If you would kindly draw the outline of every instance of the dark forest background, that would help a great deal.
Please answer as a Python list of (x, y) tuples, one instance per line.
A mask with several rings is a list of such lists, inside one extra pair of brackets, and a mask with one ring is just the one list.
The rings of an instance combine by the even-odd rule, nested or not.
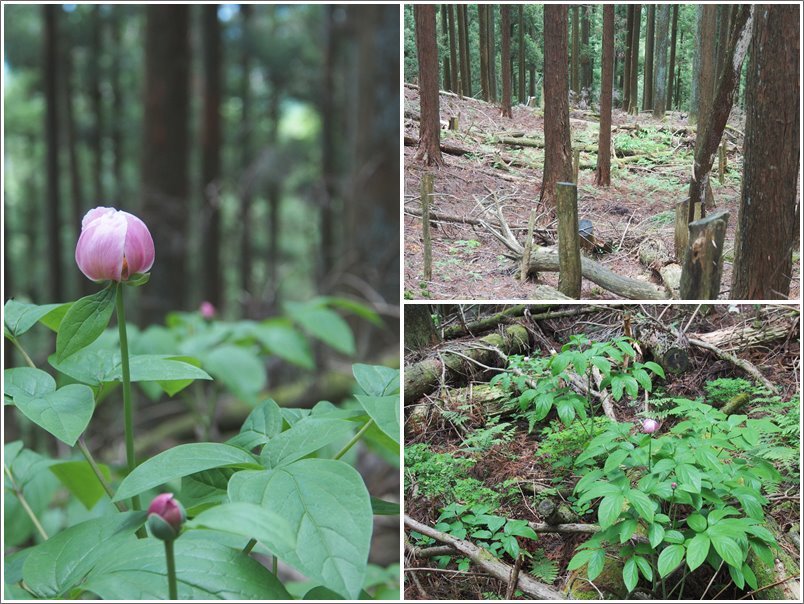
[(5, 297), (42, 303), (67, 301), (96, 289), (74, 265), (74, 249), (84, 212), (100, 204), (138, 214), (149, 226), (157, 249), (150, 283), (138, 293), (142, 299), (128, 306), (136, 323), (160, 322), (170, 310), (195, 310), (204, 299), (213, 303), (223, 318), (262, 318), (276, 313), (284, 301), (304, 300), (319, 294), (336, 294), (369, 304), (386, 319), (386, 329), (378, 331), (362, 321), (362, 351), (398, 341), (399, 15), (398, 6), (278, 5), (5, 5), (4, 185)]

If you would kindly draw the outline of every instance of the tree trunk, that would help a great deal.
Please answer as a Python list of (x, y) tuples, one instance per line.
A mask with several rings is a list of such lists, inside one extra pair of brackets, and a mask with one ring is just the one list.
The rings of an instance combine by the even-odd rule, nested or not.
[(512, 79), (510, 43), (511, 34), (510, 17), (510, 5), (504, 4), (500, 5), (501, 17), (501, 33), (502, 37), (501, 54), (502, 80), (502, 92), (501, 113), (503, 117), (512, 118), (511, 98), (512, 96)]
[(717, 6), (717, 29), (716, 66), (716, 81), (720, 79), (727, 62), (727, 52), (731, 27), (732, 5), (726, 5), (722, 4)]
[(472, 92), (471, 61), (470, 44), (467, 7), (466, 5), (457, 5), (463, 14), (462, 25), (463, 37), (465, 41), (464, 47), (465, 49), (464, 57), (465, 67), (465, 85), (464, 94), (470, 97), (474, 94)]
[(575, 102), (577, 102), (580, 91), (580, 68), (579, 53), (580, 43), (579, 20), (579, 8), (575, 4), (572, 8), (572, 38), (571, 61), (571, 89), (575, 94)]
[(435, 329), (429, 306), (425, 304), (410, 304), (405, 306), (404, 327), (404, 341), (406, 350), (419, 351), (433, 346), (439, 343), (440, 339)]
[(188, 31), (190, 6), (185, 5), (147, 5), (146, 10), (144, 124), (142, 164), (142, 215), (158, 247), (158, 259), (152, 271), (149, 286), (142, 289), (142, 318), (146, 323), (161, 322), (168, 311), (184, 308), (187, 277), (188, 155), (189, 134), (187, 118), (189, 111), (189, 76), (190, 54)]
[(421, 111), (419, 146), (415, 159), (423, 161), (426, 166), (439, 166), (443, 164), (439, 143), (440, 139), (440, 118), (438, 80), (438, 65), (435, 26), (435, 5), (414, 5), (414, 13), (416, 28), (417, 55), (419, 62), (419, 87)]
[(629, 4), (626, 9), (627, 11), (627, 25), (625, 33), (625, 53), (623, 74), (622, 81), (622, 109), (627, 112), (630, 104), (630, 83), (631, 57), (632, 53), (631, 49), (633, 38), (634, 5)]
[(567, 66), (567, 5), (544, 5), (544, 62), (545, 66), (544, 85), (545, 108), (544, 113), (545, 135), (545, 155), (542, 188), (540, 198), (541, 202), (550, 205), (555, 204), (555, 190), (557, 182), (570, 182), (572, 175), (572, 162), (569, 117)]
[(791, 5), (755, 5), (753, 35), (747, 77), (743, 182), (735, 248), (735, 260), (731, 294), (732, 299), (759, 299), (788, 298), (792, 269), (792, 255), (800, 223), (796, 208), (799, 153), (800, 115), (798, 108), (800, 96), (799, 79), (800, 57), (798, 8)]
[(637, 115), (639, 111), (638, 94), (639, 49), (640, 45), (641, 6), (641, 5), (637, 4), (634, 7), (634, 15), (631, 52), (630, 70), (630, 103), (627, 111), (632, 114)]
[[(282, 231), (280, 223), (281, 181), (279, 175), (273, 174), (267, 184), (266, 194), (268, 205), (268, 250), (266, 264), (266, 285), (265, 290), (269, 293), (267, 297), (267, 307), (264, 311), (269, 314), (273, 313), (279, 306), (281, 281), (279, 273), (279, 245)], [(280, 115), (279, 111), (280, 103), (280, 92), (284, 87), (272, 77), (269, 81), (271, 90), (268, 101), (268, 112), (267, 119), (269, 126), (266, 141), (269, 148), (276, 149), (278, 144), (278, 134)], [(435, 60), (437, 66), (437, 54)]]
[(595, 181), (597, 186), (610, 186), (611, 125), (612, 105), (614, 34), (614, 5), (604, 5), (603, 12), (602, 57), (601, 76), (600, 117), (596, 177)]
[(478, 4), (477, 6), (479, 29), (479, 62), (480, 72), (481, 98), (486, 101), (490, 100), (489, 82), (488, 47), (488, 22), (487, 13), (488, 5)]
[(580, 51), (581, 73), (581, 88), (586, 90), (589, 95), (591, 92), (593, 78), (592, 71), (592, 62), (589, 51), (590, 35), (590, 7), (587, 5), (581, 5), (581, 47)]
[(653, 99), (653, 114), (655, 118), (663, 118), (667, 104), (667, 91), (666, 87), (667, 79), (667, 50), (668, 32), (670, 16), (670, 5), (663, 5), (659, 7), (659, 13), (656, 25), (655, 79), (655, 95)]
[(644, 71), (643, 90), (643, 97), (642, 110), (650, 110), (654, 108), (654, 102), (653, 98), (654, 90), (654, 52), (655, 40), (654, 36), (655, 14), (656, 6), (652, 4), (648, 6)]
[(520, 4), (518, 8), (518, 56), (519, 82), (519, 102), (524, 105), (527, 101), (525, 93), (525, 80), (526, 66), (524, 28), (524, 6)]
[(487, 29), (488, 27), (487, 38), (488, 66), (489, 92), (490, 96), (489, 100), (493, 103), (497, 101), (497, 87), (496, 54), (495, 13), (493, 9), (493, 5), (486, 5)]
[(471, 96), (471, 79), (469, 75), (469, 63), (468, 40), (466, 33), (466, 6), (459, 4), (457, 7), (457, 17), (458, 41), (460, 60), (460, 74), (462, 94), (466, 96)]
[(203, 284), (204, 298), (220, 309), (223, 303), (220, 255), (221, 228), (220, 223), (220, 163), (221, 129), (220, 109), (221, 93), (221, 26), (218, 17), (218, 4), (203, 5), (202, 15), (203, 33), (203, 62), (204, 76), (203, 115), (201, 145), (202, 164), (201, 171), (201, 189), (205, 203), (203, 215), (208, 217), (202, 237), (203, 275)]
[[(117, 199), (126, 199), (129, 191), (125, 185), (123, 169), (124, 161), (124, 147), (123, 130), (124, 100), (121, 82), (121, 57), (124, 51), (121, 44), (117, 44), (111, 52), (112, 62), (110, 69), (110, 79), (112, 91), (112, 113), (119, 118), (110, 122), (113, 152), (114, 154), (112, 172), (115, 185), (114, 193)], [(116, 10), (110, 11), (109, 21), (110, 27), (110, 36), (112, 40), (118, 41), (122, 39), (123, 30), (121, 26), (125, 17), (121, 15), (122, 7), (117, 7)]]
[(670, 110), (673, 106), (673, 87), (674, 79), (676, 51), (678, 12), (678, 5), (674, 3), (673, 8), (672, 26), (670, 48), (670, 54), (668, 74), (667, 89), (666, 100), (667, 98), (666, 109)]
[(558, 182), (556, 191), (558, 226), (559, 278), (558, 289), (563, 295), (576, 299), (580, 299), (582, 278), (578, 224), (577, 185), (573, 183)]
[[(240, 273), (239, 284), (244, 316), (249, 317), (252, 304), (252, 242), (251, 217), (255, 178), (252, 162), (251, 119), (251, 93), (250, 78), (252, 69), (250, 47), (252, 37), (251, 28), (252, 5), (244, 4), (240, 6), (242, 34), (241, 43), (241, 80), (240, 84), (241, 110), (240, 138), (241, 168), (244, 172), (240, 184), (240, 209), (239, 214), (241, 225), (240, 254)], [(333, 185), (331, 165), (333, 149), (330, 138), (332, 129), (332, 110), (324, 106), (322, 110), (322, 172), (327, 197), (322, 204), (322, 214), (329, 212), (331, 201), (329, 194)], [(332, 52), (331, 43), (332, 7), (327, 7), (327, 42), (324, 72), (324, 83), (326, 90), (332, 90)], [(330, 246), (322, 243), (331, 233), (331, 221), (322, 217), (321, 222), (322, 251), (321, 259), (326, 268), (321, 272), (328, 274), (330, 266), (328, 262), (331, 258)], [(323, 103), (331, 103), (332, 95), (322, 95)]]
[(443, 49), (443, 90), (454, 91), (451, 84), (452, 78), (449, 57), (449, 36), (447, 10), (447, 5), (441, 4), (440, 10), (441, 30), (441, 43), (438, 48)]
[(50, 286), (48, 294), (52, 303), (64, 301), (61, 237), (61, 208), (59, 150), (59, 130), (60, 126), (58, 89), (59, 51), (58, 14), (62, 9), (57, 5), (44, 5), (42, 9), (44, 38), (43, 66), (45, 98), (46, 104), (44, 126), (46, 146), (47, 209), (45, 213), (45, 230), (47, 234), (48, 278)]
[(91, 109), (94, 121), (91, 133), (91, 145), (93, 152), (93, 169), (94, 201), (93, 206), (103, 203), (104, 198), (103, 183), (103, 152), (102, 147), (103, 117), (101, 83), (100, 62), (102, 54), (101, 42), (102, 22), (100, 10), (101, 6), (97, 4), (93, 6), (90, 24), (91, 36), (89, 67)]
[(715, 79), (715, 67), (714, 46), (716, 34), (716, 23), (717, 5), (704, 4), (698, 41), (700, 46), (700, 70), (698, 76), (698, 107), (697, 130), (700, 134), (703, 123), (709, 120), (714, 93)]
[(451, 90), (456, 93), (460, 93), (459, 84), (459, 70), (457, 56), (457, 44), (455, 26), (455, 6), (450, 3), (447, 7), (448, 27), (449, 49), (449, 60), (451, 79)]
[(703, 30), (703, 3), (696, 5), (696, 30), (695, 41), (693, 49), (693, 66), (691, 79), (690, 100), (688, 110), (688, 123), (691, 125), (697, 125), (700, 102), (699, 84), (701, 68), (701, 49)]

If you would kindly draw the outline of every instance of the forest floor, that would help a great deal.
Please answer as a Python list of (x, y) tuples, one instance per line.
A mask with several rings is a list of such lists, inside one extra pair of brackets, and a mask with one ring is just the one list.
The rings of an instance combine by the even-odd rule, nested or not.
[[(663, 120), (654, 119), (651, 112), (633, 116), (615, 108), (612, 118), (612, 144), (616, 157), (612, 157), (610, 188), (594, 185), (599, 125), (592, 111), (570, 109), (572, 145), (581, 149), (578, 191), (579, 219), (591, 219), (595, 238), (608, 244), (613, 251), (590, 256), (619, 275), (661, 284), (658, 274), (640, 263), (637, 249), (645, 238), (660, 239), (672, 256), (674, 248), (675, 205), (686, 198), (693, 159), (695, 130), (688, 125), (686, 113), (669, 112)], [(493, 211), (497, 203), (519, 242), (524, 242), (530, 211), (539, 200), (544, 156), (543, 147), (516, 145), (517, 139), (544, 142), (544, 111), (520, 105), (513, 107), (513, 119), (501, 117), (497, 105), (441, 92), (440, 101), (442, 124), (442, 143), (467, 152), (461, 155), (441, 153), (446, 165), (428, 170), (435, 175), (433, 212), (461, 219), (483, 217), (483, 207)], [(481, 226), (441, 220), (432, 221), (432, 281), (424, 281), (422, 233), (419, 186), (425, 166), (413, 160), (419, 133), (419, 89), (405, 85), (405, 299), (476, 300), (534, 299), (535, 284), (519, 280), (519, 262), (511, 258), (509, 251)], [(715, 205), (711, 211), (729, 211), (720, 299), (729, 299), (741, 183), (744, 115), (734, 110), (724, 137), (727, 142), (727, 168), (721, 185), (716, 161), (711, 178)], [(556, 222), (553, 211), (538, 209), (535, 242), (546, 246), (555, 245)], [(584, 279), (581, 299), (617, 299), (616, 295)], [(797, 298), (799, 290), (799, 259), (796, 253), (790, 298)], [(557, 287), (558, 273), (542, 272), (537, 282)], [(450, 117), (459, 117), (459, 131), (450, 131), (444, 127)]]
[[(537, 509), (542, 499), (556, 496), (565, 502), (576, 481), (572, 464), (587, 441), (576, 420), (568, 427), (559, 422), (554, 410), (530, 431), (527, 422), (517, 418), (505, 389), (487, 384), (496, 372), (478, 370), (469, 384), (442, 385), (439, 392), (424, 397), (406, 411), (405, 444), (405, 514), (431, 527), (438, 523), (441, 509), (456, 501), (472, 505), (479, 501), (488, 503), (491, 514), (534, 522), (545, 522)], [(405, 599), (500, 599), (507, 586), (474, 567), (456, 571), (457, 555), (449, 560), (417, 558), (408, 551), (404, 567), (421, 567), (422, 572), (406, 573)], [(778, 398), (770, 399), (754, 393), (740, 412), (754, 418), (793, 413), (789, 406), (798, 404), (799, 335), (797, 318), (793, 330), (779, 340), (736, 352), (739, 357), (755, 364), (778, 389)], [(690, 346), (690, 369), (681, 375), (668, 375), (648, 398), (658, 401), (662, 397), (698, 398), (716, 406), (712, 397), (740, 384), (723, 384), (722, 391), (707, 385), (721, 378), (747, 378), (746, 374), (732, 364)], [(561, 591), (574, 581), (566, 566), (576, 550), (591, 535), (544, 532), (534, 541), (520, 539), (518, 543), (532, 555), (521, 570)], [(528, 329), (542, 341), (524, 354), (550, 357), (550, 348), (560, 350), (573, 334), (584, 334), (594, 341), (604, 341), (622, 334), (622, 314), (610, 308), (581, 317), (543, 320)], [(800, 522), (798, 451), (791, 450), (787, 467), (766, 511), (778, 528), (779, 545), (798, 565), (799, 550), (782, 535)], [(721, 305), (691, 319), (691, 308), (673, 307), (663, 318), (670, 324), (687, 323), (691, 333), (704, 333), (758, 320), (757, 309), (744, 304), (738, 314)], [(619, 422), (641, 423), (642, 392), (637, 400), (622, 400), (614, 404)], [(698, 599), (713, 571), (702, 568), (703, 576), (688, 577), (687, 598)], [(746, 593), (732, 586), (720, 593), (728, 601)], [(725, 571), (714, 583), (714, 594), (730, 582)], [(678, 420), (669, 416), (662, 421), (661, 433), (667, 433)], [(583, 598), (599, 598), (587, 584)], [(590, 516), (576, 522), (595, 522), (598, 515), (590, 510)], [(441, 354), (459, 340), (451, 340), (440, 347)], [(410, 354), (405, 366), (420, 359), (421, 355)], [(798, 566), (788, 574), (797, 576)], [(503, 557), (509, 565), (514, 562), (507, 556)], [(411, 543), (417, 535), (409, 531)], [(426, 572), (433, 567), (444, 569)]]

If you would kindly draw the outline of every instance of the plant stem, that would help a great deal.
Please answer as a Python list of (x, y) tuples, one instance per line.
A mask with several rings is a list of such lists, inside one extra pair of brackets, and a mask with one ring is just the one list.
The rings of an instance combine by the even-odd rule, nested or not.
[(649, 473), (651, 472), (652, 460), (652, 437), (650, 437), (649, 442), (649, 448), (648, 465)]
[(272, 568), (274, 576), (278, 576), (278, 558), (276, 555), (272, 555)]
[(359, 441), (362, 436), (374, 422), (374, 420), (370, 419), (340, 451), (335, 455), (333, 459), (336, 460), (340, 459), (351, 447)]
[[(85, 442), (82, 436), (78, 441), (78, 446), (83, 455), (93, 471), (94, 474), (108, 496), (112, 501), (114, 498), (114, 493), (110, 486), (107, 482), (100, 468), (94, 459)], [(115, 502), (117, 509), (121, 512), (127, 511), (126, 505), (121, 502)]]
[(169, 595), (169, 600), (177, 600), (177, 588), (174, 553), (174, 540), (165, 540), (165, 550), (167, 566), (167, 572)]
[(11, 340), (14, 345), (17, 349), (23, 356), (28, 366), (32, 368), (36, 368), (35, 364), (26, 352), (18, 341), (16, 337), (12, 337)]
[[(132, 402), (128, 347), (123, 296), (123, 285), (118, 282), (116, 293), (116, 308), (121, 354), (122, 385), (123, 389), (124, 415), (127, 464), (129, 473), (135, 469), (136, 465), (133, 430), (133, 406)], [(132, 510), (141, 510), (140, 497), (137, 495), (132, 498)]]
[(4, 470), (8, 478), (14, 492), (18, 500), (36, 528), (43, 540), (47, 540), (49, 537), (25, 498), (21, 490), (17, 484), (9, 468), (4, 463)]
[(242, 553), (248, 555), (256, 545), (257, 541), (257, 540), (253, 538), (249, 540), (249, 541), (246, 545), (242, 551)]

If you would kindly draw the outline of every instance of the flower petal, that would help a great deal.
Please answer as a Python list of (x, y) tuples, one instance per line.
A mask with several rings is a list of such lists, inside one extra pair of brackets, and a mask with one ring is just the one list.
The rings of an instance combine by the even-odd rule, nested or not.
[(118, 212), (125, 218), (128, 226), (125, 239), (124, 253), (128, 266), (128, 276), (137, 273), (144, 273), (150, 270), (154, 262), (155, 256), (154, 244), (150, 233), (147, 227), (143, 221), (137, 217), (125, 211)]
[(75, 255), (76, 262), (82, 272), (90, 279), (95, 281), (108, 280), (120, 281), (124, 254), (124, 244), (126, 239), (127, 221), (120, 213), (108, 208), (97, 208), (88, 213), (84, 219), (84, 227), (77, 243)]

